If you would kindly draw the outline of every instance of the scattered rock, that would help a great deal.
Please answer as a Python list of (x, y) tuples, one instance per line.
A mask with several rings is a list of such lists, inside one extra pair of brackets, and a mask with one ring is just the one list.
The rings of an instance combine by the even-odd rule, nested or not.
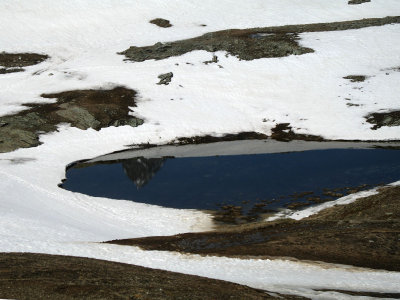
[(347, 79), (351, 81), (352, 82), (362, 82), (366, 80), (367, 76), (363, 75), (350, 75), (342, 78)]
[(158, 18), (154, 19), (148, 22), (150, 23), (158, 26), (164, 28), (172, 27), (172, 25), (169, 20), (168, 20), (161, 18)]
[(290, 123), (277, 123), (275, 127), (270, 130), (272, 131), (271, 138), (273, 139), (286, 142), (294, 140), (315, 141), (321, 141), (325, 140), (322, 137), (313, 135), (299, 134), (293, 132)]
[(193, 144), (198, 144), (218, 142), (224, 141), (247, 140), (261, 140), (266, 139), (269, 137), (266, 135), (261, 133), (253, 132), (240, 132), (242, 133), (234, 134), (229, 134), (219, 137), (212, 136), (208, 135), (202, 136), (187, 137), (183, 137), (177, 138), (178, 139), (174, 142), (169, 144), (175, 145), (178, 144), (180, 145)]
[(392, 68), (390, 69), (396, 72), (400, 72), (400, 67), (393, 67), (395, 68)]
[(364, 3), (371, 2), (371, 0), (349, 0), (348, 3), (350, 5), (356, 5)]
[(217, 56), (215, 55), (214, 54), (212, 59), (208, 61), (204, 61), (203, 63), (207, 65), (213, 63), (218, 63), (219, 61)]
[(173, 75), (173, 73), (172, 72), (168, 72), (170, 73), (161, 74), (157, 77), (161, 80), (156, 84), (161, 85), (169, 85), (170, 81), (171, 82)]
[(4, 67), (0, 69), (0, 74), (3, 74), (15, 72), (20, 72), (24, 71), (23, 67), (29, 66), (33, 65), (38, 64), (49, 58), (47, 55), (38, 54), (32, 53), (12, 53), (0, 52), (0, 66)]
[(241, 220), (243, 218), (243, 214), (242, 207), (240, 206), (229, 205), (226, 205), (222, 206), (220, 211), (218, 211), (215, 215), (215, 221), (223, 223), (232, 224), (238, 224), (242, 223)]
[(291, 55), (299, 55), (313, 52), (315, 50), (301, 46), (298, 42), (299, 38), (298, 34), (305, 32), (317, 32), (356, 29), (373, 26), (378, 26), (400, 22), (400, 16), (395, 17), (374, 18), (351, 21), (300, 25), (291, 25), (271, 27), (246, 29), (240, 30), (236, 29), (213, 32), (194, 38), (168, 43), (157, 43), (153, 46), (137, 47), (132, 47), (118, 54), (125, 55), (127, 60), (139, 62), (152, 59), (159, 60), (168, 58), (174, 56), (179, 56), (192, 51), (199, 50), (204, 50), (209, 52), (224, 51), (243, 60), (250, 60), (263, 58), (280, 57)]
[[(229, 134), (218, 137), (214, 136), (207, 135), (203, 136), (183, 137), (178, 138), (173, 142), (169, 144), (177, 144), (181, 145), (192, 144), (198, 144), (218, 142), (224, 141), (247, 140), (261, 140), (268, 139), (268, 136), (262, 133), (254, 132), (241, 132), (237, 134)], [(280, 141), (302, 140), (309, 141), (325, 141), (322, 137), (318, 136), (301, 134), (297, 134), (292, 131), (292, 128), (289, 123), (281, 123), (276, 125), (272, 130), (271, 138)]]
[(56, 98), (58, 102), (47, 104), (24, 104), (28, 109), (13, 115), (9, 115), (0, 117), (0, 138), (0, 152), (7, 152), (15, 150), (19, 148), (31, 147), (39, 145), (39, 134), (52, 132), (57, 130), (57, 125), (61, 123), (69, 123), (73, 126), (84, 130), (90, 128), (97, 130), (105, 127), (114, 126), (129, 125), (134, 127), (143, 124), (142, 120), (129, 115), (130, 110), (129, 107), (135, 107), (135, 91), (121, 87), (117, 87), (111, 90), (80, 90), (70, 91), (54, 94), (43, 94), (42, 98)]
[(370, 129), (375, 130), (384, 126), (390, 126), (388, 127), (395, 126), (400, 126), (400, 110), (396, 110), (398, 111), (394, 111), (379, 113), (372, 113), (368, 115), (365, 117), (367, 122), (372, 124), (376, 124)]
[(286, 207), (293, 210), (309, 206), (311, 204), (308, 202), (302, 202), (299, 201), (295, 202), (291, 202), (291, 203), (286, 205)]
[(25, 70), (22, 68), (0, 68), (0, 74), (4, 74), (18, 72), (22, 72)]

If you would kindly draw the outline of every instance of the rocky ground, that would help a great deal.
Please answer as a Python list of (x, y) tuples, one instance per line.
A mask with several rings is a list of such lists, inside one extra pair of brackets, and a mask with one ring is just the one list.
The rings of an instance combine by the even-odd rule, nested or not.
[(355, 29), (374, 26), (380, 26), (388, 24), (400, 22), (400, 17), (387, 17), (383, 18), (374, 18), (351, 21), (327, 23), (298, 25), (292, 25), (272, 27), (246, 29), (242, 30), (236, 29), (211, 32), (195, 38), (168, 43), (157, 43), (151, 46), (139, 47), (133, 46), (119, 54), (125, 55), (128, 60), (139, 62), (152, 59), (159, 60), (174, 56), (179, 56), (195, 50), (203, 50), (211, 52), (224, 51), (243, 60), (250, 60), (262, 58), (281, 57), (292, 55), (299, 55), (307, 53), (314, 52), (314, 50), (309, 48), (303, 47), (298, 43), (298, 34), (305, 32), (312, 32), (333, 31)]
[(41, 104), (26, 104), (27, 109), (15, 114), (0, 117), (0, 152), (7, 152), (22, 148), (31, 147), (39, 145), (39, 135), (45, 133), (52, 132), (57, 130), (57, 125), (61, 123), (68, 123), (77, 128), (84, 129), (92, 128), (96, 130), (106, 127), (112, 126), (129, 125), (134, 127), (143, 123), (143, 121), (129, 115), (130, 107), (135, 107), (135, 91), (121, 87), (117, 87), (110, 90), (80, 90), (70, 91), (54, 94), (46, 94), (40, 95), (44, 98), (53, 99), (57, 99), (55, 103)]

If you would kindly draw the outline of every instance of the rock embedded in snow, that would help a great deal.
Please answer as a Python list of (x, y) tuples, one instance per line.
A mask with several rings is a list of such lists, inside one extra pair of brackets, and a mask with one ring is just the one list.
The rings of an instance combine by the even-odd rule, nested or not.
[(26, 104), (28, 109), (16, 114), (0, 117), (0, 152), (8, 152), (20, 148), (31, 147), (39, 145), (39, 133), (45, 133), (52, 132), (57, 130), (57, 125), (61, 123), (69, 123), (74, 127), (84, 130), (90, 128), (97, 130), (106, 127), (128, 125), (135, 127), (142, 124), (142, 120), (129, 115), (130, 110), (129, 107), (134, 107), (136, 92), (132, 90), (121, 87), (117, 87), (110, 90), (82, 90), (70, 91), (54, 94), (43, 94), (42, 98), (57, 98), (57, 103), (39, 104)]
[(371, 2), (371, 0), (349, 0), (348, 3), (350, 5), (355, 5), (364, 3)]
[(372, 113), (366, 116), (366, 119), (368, 123), (375, 124), (371, 129), (375, 130), (381, 128), (379, 127), (388, 126), (400, 126), (400, 110), (396, 110), (398, 111), (393, 111), (377, 113)]
[(20, 72), (24, 71), (23, 67), (35, 65), (40, 63), (44, 61), (50, 57), (42, 54), (30, 53), (12, 53), (0, 52), (0, 66), (4, 67), (0, 69), (0, 74), (3, 74), (16, 72)]
[(173, 73), (172, 72), (168, 72), (170, 73), (161, 74), (157, 77), (161, 80), (156, 84), (161, 85), (169, 85), (170, 81), (171, 82), (173, 75)]
[(347, 79), (351, 81), (352, 82), (364, 82), (366, 80), (367, 76), (363, 75), (349, 75), (342, 78)]
[(172, 25), (169, 20), (168, 20), (161, 18), (158, 18), (151, 20), (150, 23), (158, 26), (164, 28), (172, 27)]

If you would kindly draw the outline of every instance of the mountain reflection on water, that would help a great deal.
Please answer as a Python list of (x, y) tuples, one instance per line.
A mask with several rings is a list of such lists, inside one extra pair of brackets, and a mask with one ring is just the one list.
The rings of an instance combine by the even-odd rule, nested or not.
[(283, 153), (216, 156), (150, 158), (137, 157), (123, 160), (105, 161), (94, 163), (81, 163), (67, 169), (66, 180), (62, 186), (68, 190), (93, 196), (132, 201), (180, 209), (200, 209), (220, 211), (219, 221), (228, 222), (252, 221), (263, 215), (282, 208), (295, 209), (328, 201), (381, 184), (393, 182), (400, 179), (400, 151), (383, 149), (330, 149)]
[(155, 175), (162, 167), (164, 165), (164, 161), (168, 158), (147, 158), (140, 157), (131, 159), (122, 162), (122, 166), (126, 175), (131, 179), (138, 189), (146, 185)]

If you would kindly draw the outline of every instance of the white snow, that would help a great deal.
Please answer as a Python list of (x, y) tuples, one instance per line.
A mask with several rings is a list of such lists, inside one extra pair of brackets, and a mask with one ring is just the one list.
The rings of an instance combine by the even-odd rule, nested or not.
[[(148, 61), (140, 63), (127, 63), (116, 53), (134, 45), (138, 46), (193, 37), (212, 31), (233, 28), (244, 28), (303, 23), (327, 22), (400, 15), (399, 0), (377, 0), (360, 5), (347, 5), (347, 0), (296, 0), (200, 1), (193, 0), (113, 1), (51, 0), (2, 0), (0, 4), (0, 51), (15, 52), (37, 52), (50, 55), (50, 59), (21, 73), (12, 73), (0, 76), (0, 116), (23, 109), (21, 103), (50, 101), (39, 96), (43, 93), (59, 92), (73, 89), (106, 88), (121, 85), (137, 90), (141, 95), (133, 114), (145, 118), (145, 124), (137, 128), (123, 127), (84, 131), (61, 124), (58, 132), (41, 136), (42, 146), (0, 154), (0, 251), (26, 251), (94, 257), (222, 279), (276, 291), (289, 291), (307, 294), (313, 288), (339, 288), (353, 290), (399, 292), (399, 273), (348, 269), (279, 260), (247, 260), (179, 255), (165, 252), (145, 252), (136, 248), (88, 243), (112, 239), (156, 235), (168, 235), (183, 232), (210, 229), (212, 225), (209, 216), (201, 212), (170, 209), (124, 201), (91, 197), (63, 190), (57, 187), (65, 175), (65, 166), (73, 161), (99, 156), (135, 143), (165, 143), (181, 136), (259, 131), (268, 134), (276, 123), (289, 122), (297, 132), (321, 135), (327, 138), (378, 140), (400, 138), (399, 127), (387, 127), (372, 131), (363, 116), (371, 111), (399, 109), (400, 73), (392, 69), (400, 65), (400, 25), (390, 25), (338, 32), (301, 33), (301, 45), (313, 48), (316, 53), (282, 58), (241, 61), (222, 52), (216, 53), (223, 68), (201, 63), (212, 58), (212, 53), (198, 51), (160, 61)], [(147, 22), (156, 17), (168, 18), (174, 26), (165, 30)], [(158, 74), (174, 72), (172, 83), (167, 86), (156, 85)], [(370, 76), (364, 83), (352, 83), (342, 77), (353, 74)], [(347, 107), (344, 97), (361, 106)]]

